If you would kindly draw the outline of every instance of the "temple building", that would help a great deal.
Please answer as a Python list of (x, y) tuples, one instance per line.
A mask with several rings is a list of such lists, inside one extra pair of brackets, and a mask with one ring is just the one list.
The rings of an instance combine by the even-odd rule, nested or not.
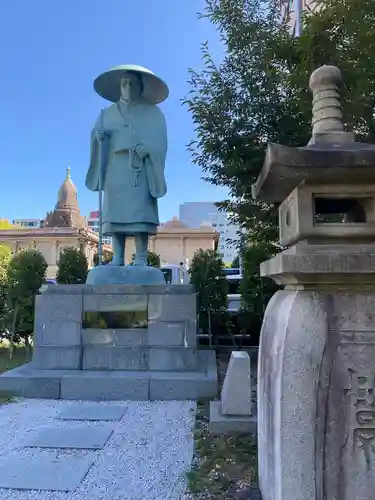
[[(197, 228), (190, 228), (175, 216), (172, 220), (160, 225), (156, 235), (149, 238), (149, 250), (160, 256), (161, 265), (166, 264), (174, 264), (178, 265), (182, 262), (184, 265), (189, 266), (195, 252), (200, 249), (209, 250), (217, 250), (219, 241), (220, 235), (216, 230), (209, 226), (203, 225)], [(127, 249), (126, 261), (129, 262), (133, 253), (135, 253), (134, 241), (130, 240)]]
[[(3, 221), (0, 225), (0, 244), (6, 244), (14, 253), (24, 249), (32, 248), (39, 250), (46, 259), (48, 265), (47, 278), (55, 279), (60, 252), (65, 248), (72, 247), (81, 249), (88, 259), (89, 267), (94, 266), (94, 257), (97, 253), (99, 237), (97, 231), (93, 231), (88, 224), (87, 218), (80, 213), (77, 190), (71, 179), (70, 167), (66, 173), (66, 177), (58, 192), (57, 202), (53, 211), (48, 212), (38, 227), (21, 224), (13, 225)], [(217, 249), (220, 235), (216, 230), (208, 226), (203, 226), (192, 229), (175, 217), (170, 221), (160, 225), (157, 234), (149, 238), (149, 249), (160, 256), (161, 264), (178, 264), (182, 262), (188, 266), (195, 252), (200, 249)], [(126, 263), (130, 263), (135, 252), (134, 240), (128, 239), (126, 250)], [(103, 251), (111, 251), (111, 247), (103, 242)]]
[[(93, 265), (94, 256), (97, 252), (98, 244), (98, 235), (87, 227), (86, 218), (81, 215), (78, 203), (78, 195), (76, 187), (72, 182), (70, 168), (67, 168), (66, 177), (58, 192), (57, 202), (53, 211), (47, 213), (45, 218), (39, 227), (24, 227), (15, 225), (4, 229), (0, 229), (0, 244), (4, 244), (11, 248), (12, 252), (33, 248), (39, 250), (45, 258), (48, 265), (47, 277), (52, 280), (56, 275), (60, 252), (67, 247), (80, 248), (86, 256), (90, 267)], [(106, 251), (112, 249), (105, 246)]]

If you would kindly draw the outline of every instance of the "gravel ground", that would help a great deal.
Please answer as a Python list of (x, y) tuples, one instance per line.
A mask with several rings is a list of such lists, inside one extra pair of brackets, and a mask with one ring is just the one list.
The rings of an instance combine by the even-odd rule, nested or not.
[[(150, 402), (104, 402), (100, 404), (122, 405), (126, 410), (121, 422), (92, 422), (60, 421), (53, 418), (64, 407), (78, 402), (39, 400), (19, 400), (21, 401), (0, 407), (0, 460), (10, 456), (21, 457), (45, 456), (53, 458), (61, 455), (90, 456), (96, 461), (81, 484), (74, 492), (28, 491), (0, 489), (0, 500), (177, 500), (187, 499), (185, 472), (190, 469), (193, 453), (193, 433), (196, 403), (188, 401)], [(97, 451), (87, 450), (56, 450), (20, 448), (29, 434), (43, 425), (53, 425), (64, 427), (94, 426), (106, 424), (111, 426), (114, 432), (103, 448)]]

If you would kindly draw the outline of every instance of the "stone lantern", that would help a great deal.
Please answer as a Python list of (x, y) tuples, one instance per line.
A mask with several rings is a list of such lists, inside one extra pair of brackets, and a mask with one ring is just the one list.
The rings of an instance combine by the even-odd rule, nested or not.
[(261, 265), (261, 274), (272, 278), (286, 288), (274, 295), (267, 308), (262, 328), (258, 364), (258, 414), (259, 482), (263, 500), (367, 500), (375, 498), (375, 145), (355, 142), (354, 134), (344, 131), (339, 93), (341, 74), (338, 68), (324, 65), (312, 74), (309, 85), (313, 93), (313, 134), (307, 147), (292, 148), (274, 144), (269, 144), (263, 168), (253, 188), (253, 196), (258, 199), (279, 203), (280, 244), (287, 249)]

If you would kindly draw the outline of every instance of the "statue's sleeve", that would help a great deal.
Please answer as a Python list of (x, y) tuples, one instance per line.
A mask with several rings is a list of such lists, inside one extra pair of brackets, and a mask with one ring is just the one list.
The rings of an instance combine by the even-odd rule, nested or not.
[(148, 125), (145, 129), (147, 130), (147, 134), (145, 134), (144, 141), (148, 151), (148, 155), (145, 160), (145, 164), (150, 193), (153, 198), (162, 198), (167, 193), (167, 187), (165, 177), (165, 166), (167, 150), (167, 129), (165, 117), (162, 112), (157, 106), (153, 106), (150, 111), (148, 118)]
[(98, 130), (101, 117), (99, 116), (94, 127), (91, 132), (90, 141), (90, 162), (86, 177), (85, 184), (88, 189), (92, 191), (99, 191), (99, 149), (98, 142), (96, 136), (96, 131)]

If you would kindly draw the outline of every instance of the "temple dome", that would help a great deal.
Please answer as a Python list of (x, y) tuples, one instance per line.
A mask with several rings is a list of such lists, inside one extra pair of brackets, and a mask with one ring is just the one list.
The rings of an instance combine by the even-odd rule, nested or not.
[(56, 209), (69, 209), (71, 210), (78, 209), (78, 195), (77, 190), (71, 179), (71, 171), (69, 166), (66, 171), (66, 177), (60, 188), (58, 192), (58, 198), (56, 206)]
[(173, 217), (171, 220), (166, 222), (160, 226), (164, 232), (164, 230), (184, 230), (188, 229), (188, 226), (181, 221), (178, 217)]
[(42, 227), (73, 227), (82, 228), (86, 227), (86, 218), (80, 214), (80, 211), (78, 203), (78, 195), (77, 190), (71, 179), (71, 172), (69, 166), (66, 171), (66, 177), (59, 190), (57, 202), (54, 211), (48, 212)]

